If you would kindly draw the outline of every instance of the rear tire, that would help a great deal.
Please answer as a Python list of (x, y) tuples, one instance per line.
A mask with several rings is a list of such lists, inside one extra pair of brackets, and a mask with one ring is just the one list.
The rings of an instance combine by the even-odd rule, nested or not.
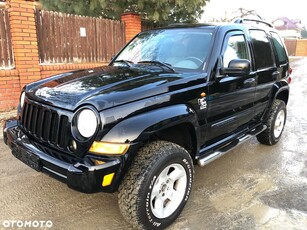
[(257, 135), (257, 139), (260, 143), (268, 145), (273, 145), (277, 143), (280, 139), (286, 122), (286, 116), (287, 114), (285, 102), (281, 100), (276, 99), (273, 103), (266, 125), (267, 125), (267, 129), (261, 133)]
[(193, 163), (189, 154), (185, 149), (178, 145), (170, 142), (162, 141), (155, 141), (147, 145), (140, 149), (124, 179), (119, 189), (119, 206), (122, 214), (126, 221), (138, 229), (164, 229), (172, 223), (179, 215), (183, 209), (188, 199), (191, 191), (194, 173)]

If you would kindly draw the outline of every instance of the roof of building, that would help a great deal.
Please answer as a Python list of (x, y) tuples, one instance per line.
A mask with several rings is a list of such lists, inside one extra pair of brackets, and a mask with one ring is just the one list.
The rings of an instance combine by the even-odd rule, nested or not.
[(285, 17), (280, 17), (274, 20), (272, 23), (277, 30), (297, 30), (301, 27), (297, 26), (301, 23), (301, 20), (297, 19), (290, 20), (290, 19), (284, 16)]

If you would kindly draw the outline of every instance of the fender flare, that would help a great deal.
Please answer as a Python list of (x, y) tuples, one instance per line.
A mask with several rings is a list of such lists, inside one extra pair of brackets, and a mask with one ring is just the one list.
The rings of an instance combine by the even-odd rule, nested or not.
[[(146, 140), (154, 133), (164, 129), (169, 128), (176, 125), (184, 123), (191, 123), (195, 128), (195, 132), (199, 132), (199, 126), (196, 114), (194, 110), (188, 106), (184, 104), (179, 104), (160, 108), (150, 111), (125, 119), (113, 127), (100, 141), (106, 142), (127, 143), (135, 143), (140, 142)], [(200, 135), (196, 134), (196, 138)]]
[[(277, 82), (274, 84), (273, 91), (273, 95), (274, 95), (273, 99), (271, 103), (273, 103), (273, 102), (278, 96), (281, 92), (286, 91), (287, 91), (288, 96), (289, 96), (289, 87), (290, 89), (289, 85), (286, 80), (281, 81)], [(287, 97), (287, 101), (285, 101), (286, 105), (288, 101), (288, 99)]]
[(284, 80), (282, 81), (276, 82), (273, 86), (271, 93), (270, 102), (269, 100), (268, 106), (264, 112), (262, 118), (262, 120), (266, 120), (268, 117), (274, 101), (282, 92), (287, 91), (287, 100), (285, 100), (286, 105), (288, 103), (289, 91), (289, 84)]

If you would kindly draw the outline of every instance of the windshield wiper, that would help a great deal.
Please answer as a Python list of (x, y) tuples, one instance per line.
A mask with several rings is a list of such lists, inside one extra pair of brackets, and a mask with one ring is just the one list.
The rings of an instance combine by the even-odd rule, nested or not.
[(176, 71), (172, 68), (171, 64), (162, 62), (156, 60), (153, 60), (149, 61), (139, 61), (138, 64), (147, 64), (145, 63), (152, 64), (166, 67), (170, 70), (174, 72)]
[(128, 60), (116, 60), (112, 63), (116, 63), (116, 62), (120, 63), (124, 63), (126, 66), (131, 67), (131, 64), (133, 64), (133, 62)]

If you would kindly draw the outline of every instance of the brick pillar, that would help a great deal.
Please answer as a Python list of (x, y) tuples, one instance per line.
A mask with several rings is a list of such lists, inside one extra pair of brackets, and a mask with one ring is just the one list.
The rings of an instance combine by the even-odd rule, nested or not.
[(125, 23), (125, 30), (126, 42), (130, 41), (134, 36), (140, 32), (141, 32), (141, 16), (136, 13), (126, 13), (121, 16), (121, 20)]
[(15, 60), (15, 64), (16, 68), (19, 72), (20, 79), (20, 83), (21, 87), (28, 83), (41, 79), (39, 61), (39, 57), (38, 48), (36, 27), (35, 22), (35, 6), (33, 1), (19, 0), (9, 0), (9, 9), (12, 43)]

